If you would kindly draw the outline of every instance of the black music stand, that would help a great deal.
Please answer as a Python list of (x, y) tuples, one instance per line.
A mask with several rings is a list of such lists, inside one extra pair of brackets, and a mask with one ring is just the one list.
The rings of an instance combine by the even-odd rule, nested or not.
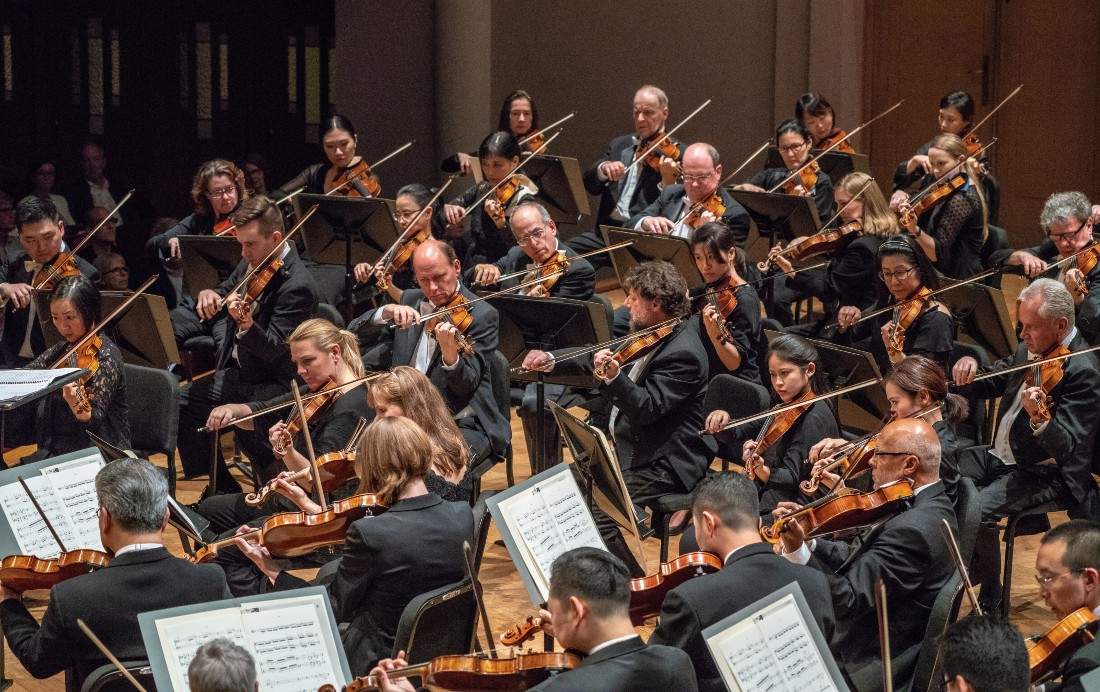
[(577, 159), (569, 157), (540, 155), (531, 157), (522, 170), (539, 188), (537, 197), (546, 207), (555, 222), (576, 225), (582, 217), (590, 214), (589, 198), (583, 184), (582, 173)]
[[(4, 449), (6, 426), (6, 416), (7, 412), (19, 407), (35, 402), (47, 395), (59, 390), (64, 386), (89, 374), (88, 369), (80, 369), (73, 372), (54, 379), (47, 385), (33, 393), (11, 398), (4, 396), (2, 379), (4, 371), (0, 371), (0, 398), (0, 414), (0, 453)], [(5, 689), (0, 683), (0, 690)]]
[[(536, 298), (518, 295), (502, 295), (488, 299), (500, 315), (499, 350), (507, 359), (510, 367), (519, 367), (529, 350), (551, 351), (566, 348), (577, 348), (605, 342), (610, 338), (610, 331), (602, 304), (594, 302), (563, 299)], [(545, 409), (545, 382), (583, 389), (594, 389), (600, 384), (590, 373), (570, 371), (545, 373), (537, 372), (511, 376), (513, 380), (536, 383), (536, 424), (535, 431), (536, 449), (530, 453), (533, 475), (546, 469), (546, 460), (542, 459), (543, 420)]]
[[(106, 330), (121, 351), (125, 363), (165, 370), (169, 365), (181, 362), (164, 296), (142, 293)], [(108, 315), (133, 293), (128, 291), (100, 291), (100, 310), (102, 315)], [(49, 318), (41, 323), (46, 346), (51, 346), (62, 339)], [(49, 315), (48, 296), (38, 293), (35, 297), (38, 315)]]
[(775, 245), (778, 240), (788, 241), (796, 237), (812, 235), (820, 229), (820, 221), (813, 197), (763, 192), (759, 192), (729, 188), (729, 194), (748, 211), (760, 234), (769, 238), (770, 245)]
[(626, 275), (641, 262), (655, 260), (663, 260), (672, 263), (683, 277), (688, 285), (689, 290), (703, 286), (705, 282), (695, 263), (689, 239), (668, 235), (655, 234), (644, 231), (601, 225), (600, 230), (608, 246), (625, 241), (634, 241), (632, 246), (610, 251), (612, 262), (621, 285)]
[[(835, 187), (844, 176), (854, 171), (870, 174), (869, 156), (865, 154), (851, 154), (834, 150), (823, 155), (818, 161), (821, 170), (827, 174)], [(776, 145), (769, 145), (766, 164), (767, 168), (786, 168)], [(822, 149), (812, 149), (811, 158), (819, 154)]]
[(374, 264), (398, 238), (400, 234), (394, 222), (392, 201), (379, 198), (338, 197), (315, 194), (299, 194), (292, 202), (298, 219), (316, 203), (318, 210), (303, 226), (302, 231), (305, 247), (311, 260), (319, 264), (343, 265), (345, 271), (344, 284), (344, 316), (346, 321), (352, 320), (354, 308), (353, 290), (354, 284), (354, 265), (365, 262)]
[(1004, 358), (1014, 353), (1018, 342), (1014, 326), (1009, 316), (1003, 290), (983, 284), (972, 283), (947, 289), (936, 297), (950, 309), (958, 330), (958, 339), (978, 346), (988, 351), (993, 360)]
[[(819, 371), (825, 375), (831, 391), (872, 379), (881, 379), (881, 374), (873, 356), (864, 351), (819, 340), (808, 339), (816, 348), (820, 357)], [(880, 428), (885, 415), (889, 413), (890, 407), (883, 387), (868, 387), (840, 396), (835, 408), (839, 420), (844, 420), (846, 429), (861, 435), (873, 433)], [(781, 333), (765, 328), (764, 333), (769, 343)]]
[(241, 261), (240, 245), (234, 237), (205, 235), (183, 235), (178, 237), (179, 242), (185, 281), (189, 292), (195, 295), (202, 290), (215, 288), (230, 275)]

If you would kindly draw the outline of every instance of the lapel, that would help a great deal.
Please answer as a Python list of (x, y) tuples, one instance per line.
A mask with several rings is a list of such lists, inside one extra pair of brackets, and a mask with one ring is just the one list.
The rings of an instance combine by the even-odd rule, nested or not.
[[(654, 360), (658, 358), (662, 351), (678, 337), (682, 329), (685, 328), (685, 322), (681, 322), (667, 338), (661, 341), (653, 351), (648, 355), (648, 359), (645, 364), (641, 369), (635, 383), (641, 383), (648, 373)], [(626, 369), (629, 370), (634, 364), (628, 364)]]
[(684, 209), (686, 197), (686, 190), (681, 189), (679, 197), (675, 202), (671, 204), (668, 210), (668, 218), (674, 222), (678, 221), (681, 214)]

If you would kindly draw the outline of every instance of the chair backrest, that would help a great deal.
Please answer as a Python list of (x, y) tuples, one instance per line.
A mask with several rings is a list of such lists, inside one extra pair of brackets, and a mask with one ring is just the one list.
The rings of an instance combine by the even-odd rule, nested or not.
[(342, 329), (346, 326), (343, 315), (331, 304), (323, 302), (319, 302), (314, 313), (314, 317), (325, 319)]
[[(994, 422), (990, 414), (996, 400), (984, 400), (969, 398), (969, 411), (966, 419), (959, 421), (956, 427), (961, 446), (989, 444), (992, 438), (992, 428)], [(956, 340), (949, 358), (949, 368), (954, 366), (955, 362), (966, 356), (974, 358), (978, 363), (980, 367), (989, 366), (993, 361), (988, 351), (980, 346)]]
[[(134, 689), (132, 685), (114, 665), (108, 663), (92, 671), (85, 679), (81, 687), (81, 692), (130, 692)], [(122, 661), (124, 666), (139, 683), (148, 690), (156, 690), (151, 667), (146, 660)]]
[(941, 679), (940, 664), (938, 653), (939, 641), (948, 625), (957, 620), (964, 592), (960, 575), (957, 570), (941, 589), (932, 607), (924, 639), (915, 666), (911, 692), (927, 692), (938, 689), (938, 684)]
[(614, 321), (614, 308), (610, 300), (606, 296), (596, 293), (595, 292), (590, 300), (599, 303), (603, 307), (607, 323), (608, 329), (612, 328)]
[(958, 537), (960, 553), (964, 564), (969, 565), (972, 557), (981, 519), (981, 512), (979, 492), (971, 478), (961, 476), (956, 486), (956, 495), (955, 510), (959, 533)]
[(395, 637), (394, 656), (401, 650), (406, 651), (406, 659), (412, 664), (430, 661), (437, 656), (469, 653), (473, 642), (476, 623), (476, 604), (471, 584), (467, 579), (417, 596), (405, 608), (400, 619)]
[(509, 361), (499, 350), (492, 350), (489, 364), (491, 382), (494, 398), (499, 410), (506, 420), (510, 420), (511, 415), (510, 370)]
[(126, 385), (131, 439), (131, 445), (135, 451), (173, 454), (176, 448), (179, 414), (178, 382), (168, 371), (124, 363), (123, 370)]
[(487, 499), (497, 491), (489, 490), (481, 493), (472, 509), (474, 524), (474, 534), (475, 544), (474, 559), (475, 573), (479, 572), (483, 555), (487, 542), (488, 533), (491, 523), (491, 517), (487, 507)]
[[(770, 397), (767, 390), (763, 387), (728, 374), (719, 374), (712, 379), (707, 387), (704, 403), (704, 411), (708, 413), (715, 410), (726, 410), (733, 420), (769, 409)], [(718, 457), (724, 459), (741, 459), (741, 451), (738, 444), (731, 446), (719, 439), (717, 453)]]

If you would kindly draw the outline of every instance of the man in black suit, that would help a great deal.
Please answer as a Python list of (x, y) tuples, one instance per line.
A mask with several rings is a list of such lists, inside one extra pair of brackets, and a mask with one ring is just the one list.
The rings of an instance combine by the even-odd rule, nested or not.
[[(587, 301), (593, 296), (595, 285), (595, 271), (585, 258), (577, 259), (575, 251), (558, 241), (556, 225), (546, 208), (533, 198), (519, 203), (512, 213), (510, 227), (518, 244), (494, 264), (480, 264), (466, 271), (466, 281), (471, 285), (506, 289), (520, 284), (526, 278), (522, 276), (499, 282), (498, 277), (522, 271), (527, 267), (544, 265), (562, 254), (569, 259), (568, 265), (547, 291), (536, 285), (528, 295)], [(561, 460), (561, 438), (556, 424), (548, 409), (544, 409), (543, 433), (537, 471), (556, 464)], [(529, 382), (524, 388), (519, 410), (527, 446), (534, 464), (535, 437), (537, 410), (537, 385)], [(544, 388), (544, 399), (567, 407), (574, 398), (573, 392), (561, 384), (545, 383)], [(537, 341), (539, 334), (527, 335), (529, 344), (533, 336)]]
[[(34, 280), (44, 281), (53, 274), (52, 285), (61, 278), (60, 272), (55, 272), (53, 264), (65, 247), (63, 240), (64, 222), (51, 200), (31, 196), (20, 202), (16, 209), (15, 221), (22, 252), (14, 256), (9, 263), (0, 268), (0, 297), (4, 304), (3, 336), (0, 340), (0, 362), (5, 369), (23, 366), (45, 350), (45, 343), (35, 299), (36, 291), (32, 287)], [(94, 282), (99, 281), (99, 274), (89, 263), (77, 256), (74, 260), (78, 270)]]
[(772, 546), (761, 540), (758, 492), (752, 482), (742, 474), (726, 473), (704, 478), (693, 492), (692, 517), (700, 549), (723, 558), (724, 568), (718, 572), (689, 580), (668, 593), (661, 610), (660, 621), (650, 640), (650, 644), (663, 644), (683, 649), (694, 663), (699, 690), (719, 692), (725, 688), (701, 631), (792, 582), (798, 583), (826, 640), (832, 636), (834, 621), (829, 585), (823, 574), (811, 568), (793, 564), (774, 553)]
[[(566, 371), (593, 373), (602, 383), (600, 390), (605, 403), (610, 409), (609, 425), (627, 488), (639, 509), (663, 495), (690, 492), (704, 475), (716, 451), (699, 431), (704, 420), (703, 401), (708, 375), (707, 357), (697, 329), (682, 320), (645, 355), (620, 368), (610, 349), (598, 350), (590, 363), (571, 357), (568, 350), (549, 353), (534, 351), (527, 354), (522, 367), (549, 372), (558, 367)], [(685, 279), (668, 262), (647, 262), (634, 267), (625, 279), (626, 303), (634, 330), (644, 330), (686, 315), (689, 306)], [(642, 573), (614, 523), (598, 508), (594, 513), (602, 535), (612, 551), (629, 564), (636, 575)]]
[(228, 598), (229, 594), (223, 573), (214, 565), (196, 565), (170, 555), (162, 543), (162, 532), (168, 527), (167, 484), (162, 472), (144, 459), (123, 459), (109, 463), (98, 472), (95, 484), (100, 507), (98, 518), (101, 542), (112, 559), (107, 567), (54, 585), (42, 623), (38, 624), (21, 601), (21, 595), (0, 583), (0, 619), (9, 647), (27, 671), (36, 678), (46, 678), (65, 670), (67, 691), (79, 690), (87, 674), (109, 662), (76, 625), (82, 619), (119, 660), (147, 659), (137, 620), (138, 613)]
[[(1010, 622), (993, 615), (971, 615), (949, 625), (940, 640), (938, 659), (943, 673), (944, 689), (948, 692), (1025, 692), (1030, 689), (1030, 674), (1027, 648), (1019, 631)], [(940, 681), (932, 680), (933, 686)]]
[[(286, 392), (296, 371), (290, 357), (287, 337), (302, 322), (314, 315), (318, 303), (316, 283), (291, 244), (283, 242), (283, 220), (280, 211), (269, 198), (255, 196), (241, 203), (230, 218), (237, 227), (237, 239), (242, 249), (242, 261), (221, 286), (199, 292), (195, 312), (178, 309), (174, 326), (180, 342), (190, 335), (208, 334), (213, 337), (217, 351), (215, 374), (187, 385), (181, 391), (178, 445), (185, 475), (199, 475), (209, 471), (213, 432), (196, 432), (200, 426), (220, 427), (207, 419), (214, 408), (222, 404), (266, 400)], [(237, 438), (264, 483), (282, 470), (272, 455), (266, 431), (237, 430)], [(238, 293), (230, 294), (249, 271), (274, 252), (273, 260), (281, 257), (282, 267), (278, 269), (251, 306)], [(218, 447), (216, 454), (216, 483), (218, 492), (240, 492), (239, 484), (230, 476)]]
[[(668, 99), (664, 91), (654, 85), (645, 85), (638, 89), (633, 99), (633, 116), (634, 134), (620, 136), (611, 140), (606, 153), (583, 174), (584, 185), (589, 194), (601, 196), (595, 228), (571, 239), (569, 245), (579, 254), (606, 247), (599, 225), (624, 226), (629, 219), (656, 200), (662, 188), (673, 184), (680, 172), (677, 159), (658, 154), (659, 170), (644, 162), (631, 166), (636, 156), (645, 153), (664, 132), (669, 114)], [(611, 258), (606, 253), (593, 256), (589, 262), (596, 268), (611, 266)], [(670, 137), (672, 143), (680, 146), (679, 142)]]
[[(683, 183), (665, 186), (658, 198), (628, 221), (627, 227), (652, 233), (686, 238), (690, 237), (693, 228), (710, 221), (721, 221), (733, 231), (737, 245), (743, 247), (748, 235), (750, 224), (750, 217), (742, 205), (734, 200), (724, 188), (719, 188), (722, 170), (719, 153), (713, 146), (701, 142), (690, 145), (684, 152), (681, 166)], [(714, 195), (718, 195), (725, 210), (719, 217), (706, 210), (704, 206)]]
[[(387, 305), (364, 314), (352, 321), (348, 329), (357, 332), (382, 328), (383, 332), (378, 343), (363, 353), (363, 361), (367, 370), (384, 370), (397, 365), (411, 366), (425, 373), (442, 394), (472, 452), (473, 464), (491, 454), (502, 455), (510, 439), (510, 424), (495, 402), (490, 371), (492, 353), (498, 346), (499, 317), (496, 310), (484, 300), (467, 306), (473, 322), (463, 334), (449, 320), (442, 320), (431, 334), (418, 319), (450, 304), (459, 295), (470, 301), (477, 296), (460, 283), (461, 265), (450, 245), (434, 239), (421, 244), (414, 253), (412, 265), (419, 288), (405, 290), (400, 303)], [(468, 356), (460, 355), (459, 336), (473, 343), (474, 353)]]
[[(1035, 571), (1041, 597), (1059, 621), (1082, 607), (1100, 616), (1100, 525), (1094, 521), (1076, 519), (1056, 526), (1042, 537), (1036, 556)], [(1064, 664), (1061, 671), (1061, 692), (1084, 692), (1087, 688), (1080, 678), (1100, 667), (1100, 640), (1093, 640), (1077, 649)]]
[[(955, 512), (939, 478), (940, 446), (936, 431), (922, 419), (902, 419), (887, 424), (879, 434), (875, 453), (870, 463), (875, 488), (898, 482), (911, 483), (915, 494), (910, 506), (867, 531), (857, 549), (838, 541), (814, 539), (807, 542), (799, 522), (789, 522), (783, 537), (783, 548), (788, 560), (820, 569), (828, 579), (838, 627), (830, 645), (858, 689), (878, 689), (883, 675), (874, 594), (876, 583), (881, 579), (885, 583), (890, 621), (890, 637), (895, 690), (905, 692), (911, 688), (916, 660), (923, 642), (932, 606), (955, 570), (940, 528), (944, 519), (956, 530)], [(791, 503), (781, 503), (775, 514), (779, 517), (797, 507)]]

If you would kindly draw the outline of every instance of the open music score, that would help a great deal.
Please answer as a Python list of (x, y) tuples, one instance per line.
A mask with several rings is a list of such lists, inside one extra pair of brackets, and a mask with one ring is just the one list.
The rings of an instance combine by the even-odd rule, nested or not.
[(734, 691), (770, 690), (774, 692), (838, 692), (848, 690), (815, 622), (797, 583), (792, 583), (742, 610), (705, 629), (703, 633), (709, 649), (728, 688)]
[[(104, 465), (104, 460), (97, 450), (86, 450), (82, 456), (40, 469), (37, 476), (31, 470), (24, 471), (24, 479), (68, 550), (87, 548), (104, 551), (98, 528), (98, 501), (95, 490), (95, 476)], [(27, 494), (17, 481), (0, 487), (0, 507), (18, 545), (21, 554), (45, 558), (57, 557), (61, 550)]]
[(20, 369), (0, 371), (0, 402), (13, 402), (48, 388), (57, 380), (80, 371), (80, 368), (61, 368), (57, 369), (35, 370)]
[(550, 567), (554, 559), (566, 551), (579, 547), (594, 547), (607, 550), (591, 513), (569, 467), (561, 464), (531, 478), (489, 499), (489, 508), (505, 540), (506, 546), (527, 587), (534, 604), (545, 603), (549, 596)]
[[(277, 692), (313, 691), (326, 684), (342, 685), (347, 682), (342, 646), (335, 634), (327, 598), (317, 592), (304, 596), (311, 589), (280, 593), (277, 598), (240, 602), (233, 600), (204, 605), (214, 608), (172, 616), (151, 615), (173, 690), (188, 690), (187, 669), (198, 648), (214, 638), (225, 637), (247, 649), (255, 660), (260, 688)], [(146, 647), (155, 644), (146, 638)]]

